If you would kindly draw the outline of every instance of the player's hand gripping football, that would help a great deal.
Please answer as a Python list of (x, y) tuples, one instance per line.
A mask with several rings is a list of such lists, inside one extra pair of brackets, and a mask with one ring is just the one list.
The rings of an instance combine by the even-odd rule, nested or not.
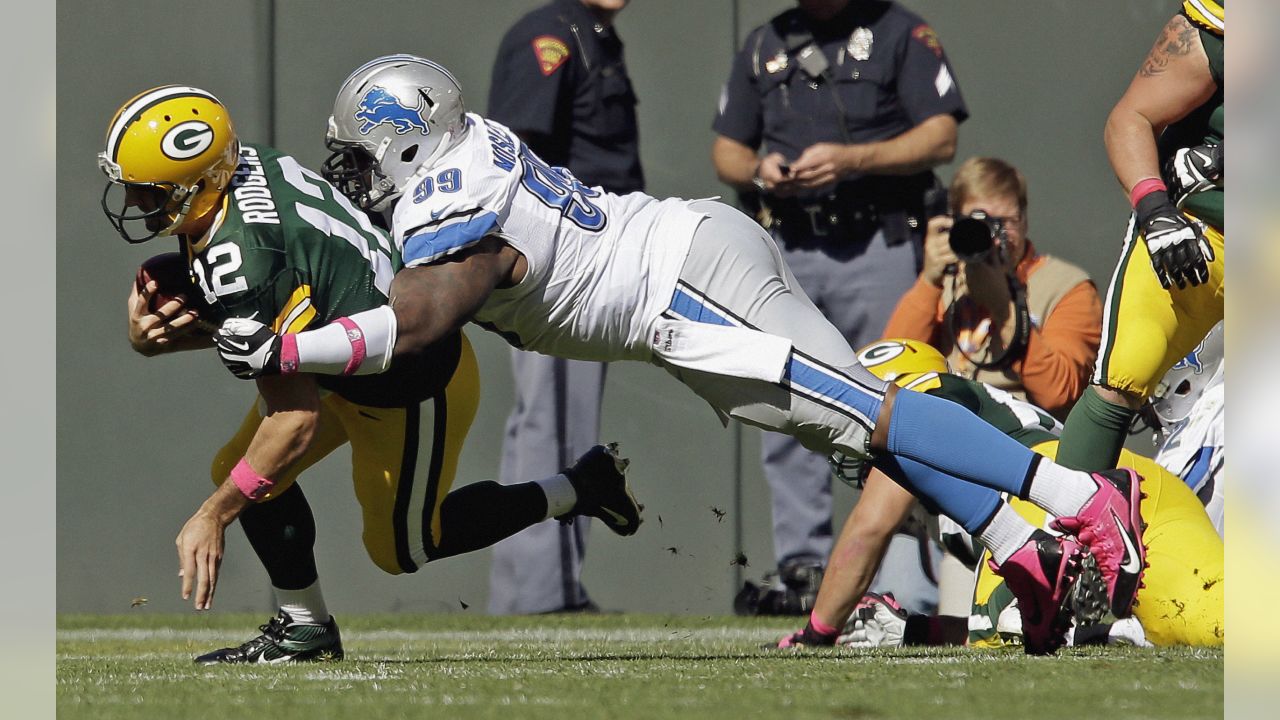
[(131, 347), (138, 353), (148, 357), (167, 352), (186, 349), (192, 344), (189, 334), (196, 326), (197, 314), (185, 307), (185, 300), (181, 297), (166, 299), (159, 303), (158, 288), (156, 280), (149, 280), (144, 285), (133, 285), (127, 304), (128, 318), (128, 336)]
[(1204, 283), (1209, 279), (1208, 264), (1214, 260), (1215, 256), (1200, 224), (1182, 215), (1164, 191), (1155, 191), (1148, 194), (1139, 201), (1135, 210), (1136, 219), (1143, 234), (1154, 270), (1162, 286), (1167, 289), (1176, 284), (1179, 289)]
[(1224, 144), (1214, 145), (1207, 144), (1178, 150), (1166, 162), (1164, 174), (1166, 181), (1170, 183), (1170, 194), (1175, 200), (1175, 205), (1180, 208), (1188, 197), (1213, 187), (1221, 187), (1224, 182)]
[(268, 326), (255, 320), (242, 318), (230, 318), (223, 323), (214, 337), (221, 361), (233, 374), (242, 379), (252, 379), (263, 376), (280, 374), (280, 359), (281, 337)]

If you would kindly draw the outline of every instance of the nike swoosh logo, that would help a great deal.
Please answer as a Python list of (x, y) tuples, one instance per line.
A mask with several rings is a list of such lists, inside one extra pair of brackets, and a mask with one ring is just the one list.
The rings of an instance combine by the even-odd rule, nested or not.
[(1130, 537), (1128, 532), (1123, 531), (1123, 526), (1120, 519), (1113, 509), (1110, 511), (1117, 526), (1121, 528), (1121, 537), (1125, 547), (1125, 561), (1121, 564), (1120, 569), (1131, 574), (1137, 574), (1141, 568), (1141, 564), (1138, 553)]
[(627, 527), (629, 523), (628, 519), (612, 510), (603, 506), (600, 508), (611, 517), (612, 517), (616, 524), (622, 527)]
[(231, 340), (228, 338), (223, 338), (224, 344), (241, 351), (249, 351), (249, 346), (247, 342), (238, 342)]
[(264, 664), (268, 665), (273, 664), (279, 664), (287, 662), (291, 659), (289, 655), (282, 656), (278, 658), (269, 660), (265, 656), (265, 654), (260, 654), (255, 664)]

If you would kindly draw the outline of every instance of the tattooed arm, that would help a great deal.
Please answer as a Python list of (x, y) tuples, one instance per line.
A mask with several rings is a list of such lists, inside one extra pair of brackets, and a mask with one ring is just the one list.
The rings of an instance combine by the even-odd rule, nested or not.
[(1141, 179), (1160, 177), (1156, 139), (1166, 126), (1182, 118), (1209, 99), (1217, 89), (1198, 31), (1179, 13), (1167, 23), (1132, 82), (1107, 119), (1104, 135), (1108, 156), (1118, 179), (1128, 194)]

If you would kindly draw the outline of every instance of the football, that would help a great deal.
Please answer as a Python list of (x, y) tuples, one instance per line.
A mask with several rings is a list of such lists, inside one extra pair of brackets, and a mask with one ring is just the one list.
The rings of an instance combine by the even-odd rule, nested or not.
[(185, 256), (178, 252), (169, 252), (154, 256), (145, 261), (138, 269), (135, 279), (135, 284), (139, 291), (150, 281), (156, 281), (157, 287), (149, 302), (149, 310), (153, 311), (179, 296), (185, 298), (185, 307), (198, 315), (196, 331), (211, 335), (218, 327), (212, 320), (211, 306), (205, 301), (203, 291), (196, 283)]

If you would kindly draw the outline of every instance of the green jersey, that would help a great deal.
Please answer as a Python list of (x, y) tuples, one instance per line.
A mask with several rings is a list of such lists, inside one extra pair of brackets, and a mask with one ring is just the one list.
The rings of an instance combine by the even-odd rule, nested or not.
[(927, 393), (960, 404), (1000, 431), (1028, 447), (1033, 447), (1043, 442), (1057, 439), (1063, 426), (1045, 411), (1030, 403), (1019, 400), (1007, 392), (983, 383), (950, 374), (938, 374), (939, 384)]
[[(1204, 144), (1222, 144), (1224, 137), (1224, 36), (1191, 18), (1192, 23), (1198, 26), (1197, 31), (1208, 60), (1210, 73), (1218, 88), (1208, 100), (1185, 117), (1167, 127), (1160, 139), (1159, 145), (1160, 157), (1162, 164), (1179, 149)], [(1224, 188), (1212, 188), (1189, 196), (1181, 208), (1221, 231), (1224, 227)]]
[[(927, 372), (913, 374), (905, 378), (912, 391), (922, 392), (954, 402), (966, 408), (997, 429), (1029, 448), (1044, 442), (1057, 439), (1062, 429), (1061, 423), (1037, 406), (1018, 399), (1003, 390), (981, 382), (950, 374)], [(829, 460), (834, 476), (855, 487), (861, 487), (872, 466), (861, 458), (836, 452)]]
[[(193, 273), (216, 317), (210, 319), (217, 323), (231, 317), (255, 319), (282, 333), (321, 327), (336, 319), (387, 304), (393, 274), (403, 266), (400, 254), (387, 235), (323, 179), (287, 155), (266, 146), (241, 143), (240, 163), (230, 184), (224, 208), (208, 237), (191, 259)], [(460, 336), (455, 334), (418, 362), (393, 364), (390, 373), (353, 377), (319, 376), (319, 384), (363, 405), (396, 406), (418, 402), (441, 389), (451, 375), (460, 349)]]

